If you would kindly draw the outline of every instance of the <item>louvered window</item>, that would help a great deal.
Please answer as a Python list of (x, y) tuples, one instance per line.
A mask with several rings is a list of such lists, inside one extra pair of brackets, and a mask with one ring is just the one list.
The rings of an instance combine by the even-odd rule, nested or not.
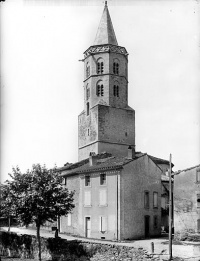
[(102, 83), (101, 85), (99, 84), (98, 83), (96, 92), (97, 96), (104, 96), (104, 87)]
[(97, 74), (102, 74), (104, 71), (104, 63), (102, 62), (98, 62), (97, 65)]
[(118, 85), (114, 85), (113, 88), (113, 95), (119, 97), (119, 86)]

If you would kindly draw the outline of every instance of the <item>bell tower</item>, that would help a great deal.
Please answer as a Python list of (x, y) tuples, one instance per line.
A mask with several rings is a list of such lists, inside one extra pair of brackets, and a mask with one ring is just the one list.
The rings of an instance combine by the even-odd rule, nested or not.
[(79, 123), (79, 161), (88, 157), (90, 152), (94, 152), (97, 154), (105, 151), (117, 156), (127, 155), (128, 146), (135, 146), (135, 111), (128, 106), (128, 54), (125, 48), (118, 45), (114, 30), (106, 2), (101, 20), (98, 28), (94, 44), (87, 49), (84, 53), (84, 110), (79, 116), (78, 125)]

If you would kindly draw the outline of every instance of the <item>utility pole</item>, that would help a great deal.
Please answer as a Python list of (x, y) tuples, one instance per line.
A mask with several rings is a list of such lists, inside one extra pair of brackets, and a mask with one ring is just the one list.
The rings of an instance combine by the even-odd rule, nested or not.
[(172, 155), (170, 153), (170, 160), (169, 177), (169, 260), (170, 260), (174, 259), (172, 257), (172, 176), (171, 174), (172, 170), (171, 166), (172, 162), (171, 163), (172, 159)]

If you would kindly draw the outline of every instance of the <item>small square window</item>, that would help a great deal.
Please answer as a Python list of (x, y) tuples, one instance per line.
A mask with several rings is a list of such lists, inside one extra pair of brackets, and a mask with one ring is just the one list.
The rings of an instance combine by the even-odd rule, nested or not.
[(85, 176), (85, 186), (91, 186), (91, 183), (90, 176)]
[(106, 174), (100, 174), (100, 185), (105, 185), (106, 183)]

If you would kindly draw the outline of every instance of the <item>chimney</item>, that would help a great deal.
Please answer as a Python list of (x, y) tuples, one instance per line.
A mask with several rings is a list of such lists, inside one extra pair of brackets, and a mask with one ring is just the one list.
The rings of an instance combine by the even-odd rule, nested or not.
[(92, 166), (96, 164), (97, 158), (95, 152), (90, 152), (89, 157), (89, 166)]
[(128, 149), (128, 159), (134, 159), (135, 157), (135, 150), (134, 146), (129, 146)]

